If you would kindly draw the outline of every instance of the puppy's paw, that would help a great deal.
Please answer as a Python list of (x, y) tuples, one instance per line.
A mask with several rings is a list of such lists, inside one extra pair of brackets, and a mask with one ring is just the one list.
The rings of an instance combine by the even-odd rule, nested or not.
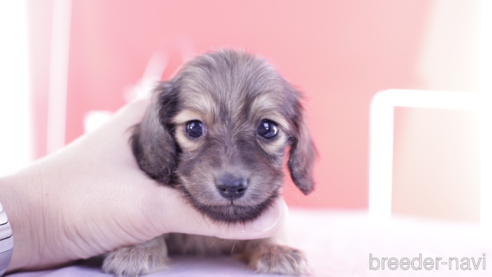
[(309, 270), (307, 261), (303, 253), (299, 250), (285, 246), (270, 244), (263, 245), (261, 244), (250, 254), (252, 254), (249, 259), (249, 267), (255, 269), (257, 273), (281, 274), (284, 275), (307, 275)]
[(156, 249), (149, 248), (141, 245), (130, 247), (122, 247), (108, 254), (108, 255), (104, 260), (102, 267), (103, 273), (112, 273), (116, 276), (127, 276), (134, 277), (149, 274), (166, 268), (169, 262), (166, 249), (160, 251)]

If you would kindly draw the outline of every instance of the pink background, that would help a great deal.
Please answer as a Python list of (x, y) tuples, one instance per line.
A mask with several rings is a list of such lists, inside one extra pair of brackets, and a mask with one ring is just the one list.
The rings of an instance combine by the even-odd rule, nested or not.
[[(90, 110), (116, 110), (125, 104), (123, 91), (140, 80), (147, 63), (153, 53), (170, 45), (178, 38), (188, 38), (199, 53), (223, 47), (229, 47), (245, 49), (266, 58), (275, 65), (284, 77), (305, 92), (310, 131), (321, 154), (315, 169), (316, 191), (310, 196), (303, 196), (289, 181), (286, 190), (286, 200), (291, 206), (346, 208), (353, 209), (368, 208), (368, 163), (369, 105), (374, 94), (381, 90), (392, 88), (440, 89), (422, 81), (417, 70), (434, 0), (397, 1), (391, 0), (327, 1), (169, 1), (73, 0), (70, 42), (66, 139), (68, 143), (83, 134), (83, 116)], [(46, 124), (51, 17), (51, 1), (29, 1), (33, 89), (35, 104), (36, 158), (46, 154)], [(175, 56), (163, 79), (169, 78), (181, 61)], [(457, 50), (448, 56), (460, 55), (462, 50)]]

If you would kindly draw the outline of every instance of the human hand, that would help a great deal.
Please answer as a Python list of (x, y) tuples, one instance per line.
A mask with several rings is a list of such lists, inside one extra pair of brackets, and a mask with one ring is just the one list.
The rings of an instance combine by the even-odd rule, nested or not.
[(158, 184), (146, 176), (139, 168), (133, 156), (128, 140), (131, 133), (131, 127), (141, 120), (148, 105), (149, 100), (139, 100), (129, 104), (116, 113), (114, 117), (98, 129), (81, 137), (72, 143), (53, 154), (33, 163), (18, 173), (0, 178), (0, 201), (4, 207), (12, 226), (15, 243), (13, 256), (7, 271), (48, 268), (72, 261), (106, 253), (120, 247), (144, 242), (164, 233), (174, 232), (213, 236), (228, 239), (254, 239), (270, 237), (276, 233), (282, 225), (287, 213), (287, 208), (283, 200), (279, 200), (257, 220), (246, 224), (227, 224), (215, 223), (190, 206), (177, 190)]

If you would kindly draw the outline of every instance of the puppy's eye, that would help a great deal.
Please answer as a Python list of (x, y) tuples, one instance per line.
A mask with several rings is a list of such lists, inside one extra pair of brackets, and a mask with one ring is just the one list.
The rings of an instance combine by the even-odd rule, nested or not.
[(278, 127), (276, 123), (272, 121), (268, 120), (262, 120), (258, 126), (257, 129), (257, 134), (262, 137), (267, 139), (271, 139), (275, 137), (278, 133)]
[(185, 131), (187, 135), (193, 138), (197, 138), (202, 136), (204, 132), (204, 128), (202, 122), (201, 122), (197, 120), (195, 120), (187, 122), (186, 126)]

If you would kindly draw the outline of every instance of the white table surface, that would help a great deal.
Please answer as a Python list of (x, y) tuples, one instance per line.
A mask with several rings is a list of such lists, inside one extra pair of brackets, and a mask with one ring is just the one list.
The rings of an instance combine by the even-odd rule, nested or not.
[[(293, 245), (305, 251), (310, 262), (313, 276), (492, 276), (492, 244), (490, 239), (482, 233), (477, 225), (398, 216), (394, 217), (391, 223), (384, 226), (372, 224), (368, 219), (366, 212), (342, 211), (331, 210), (327, 211), (300, 209), (291, 209), (288, 228)], [(187, 276), (209, 277), (275, 276), (255, 273), (240, 262), (228, 257), (203, 258), (191, 257), (173, 257), (170, 269), (148, 275), (149, 277), (166, 276)], [(444, 262), (450, 257), (479, 259), (486, 255), (486, 270), (482, 270), (482, 264), (477, 271), (471, 266), (472, 270), (449, 270), (448, 266), (440, 266), (439, 270), (390, 270), (369, 270), (369, 253), (380, 259), (384, 257), (394, 257), (398, 259), (405, 257), (412, 259), (418, 257), (421, 252), (423, 259), (441, 257)], [(13, 277), (33, 277), (110, 276), (101, 272), (99, 262), (94, 260), (62, 268), (42, 271), (18, 273), (7, 275)]]

